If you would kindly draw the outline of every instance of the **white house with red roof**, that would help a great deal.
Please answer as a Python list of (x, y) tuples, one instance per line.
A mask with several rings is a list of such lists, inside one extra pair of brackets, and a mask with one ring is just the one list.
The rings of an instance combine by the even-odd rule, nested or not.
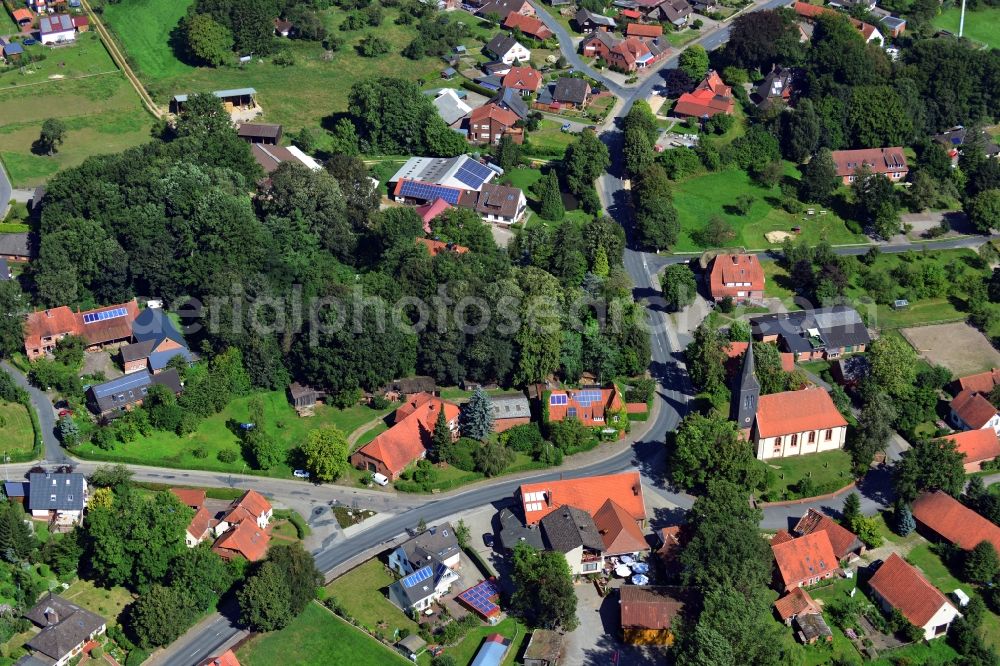
[(957, 394), (950, 404), (950, 415), (952, 423), (957, 427), (964, 430), (992, 429), (995, 433), (1000, 434), (1000, 413), (983, 393), (966, 388)]
[(892, 553), (869, 580), (869, 586), (874, 598), (887, 613), (897, 609), (913, 624), (924, 630), (924, 639), (929, 640), (946, 634), (951, 623), (961, 616), (960, 612), (950, 603), (941, 591), (936, 588), (914, 567), (905, 561), (897, 554)]
[(709, 276), (709, 286), (712, 297), (717, 303), (729, 297), (736, 302), (761, 302), (764, 296), (765, 276), (762, 267), (755, 254), (719, 254), (714, 258)]
[(755, 443), (757, 459), (763, 460), (835, 450), (843, 448), (846, 437), (847, 422), (837, 409), (826, 390), (818, 386), (806, 389), (761, 396), (759, 402), (751, 439)]
[(646, 515), (640, 476), (637, 470), (618, 474), (593, 476), (576, 479), (554, 480), (521, 485), (514, 497), (521, 504), (526, 524), (531, 525), (537, 524), (541, 519), (561, 506), (573, 506), (594, 516), (608, 500), (612, 500), (640, 526), (645, 525)]

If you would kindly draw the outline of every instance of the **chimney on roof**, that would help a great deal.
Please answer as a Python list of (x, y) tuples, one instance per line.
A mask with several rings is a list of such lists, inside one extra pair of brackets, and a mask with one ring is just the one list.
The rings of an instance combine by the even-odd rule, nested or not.
[(633, 484), (632, 489), (634, 496), (638, 496), (640, 492), (640, 486), (637, 482), (636, 484)]
[(543, 493), (545, 500), (547, 506), (551, 506), (552, 502), (551, 501), (551, 495), (549, 491), (544, 491)]

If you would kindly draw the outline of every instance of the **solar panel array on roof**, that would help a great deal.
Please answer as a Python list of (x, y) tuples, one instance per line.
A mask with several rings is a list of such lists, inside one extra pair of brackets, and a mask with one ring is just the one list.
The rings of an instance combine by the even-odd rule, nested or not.
[(597, 402), (600, 402), (601, 398), (601, 390), (583, 390), (576, 393), (575, 399), (581, 406), (588, 407)]
[(464, 604), (485, 618), (490, 618), (500, 614), (500, 607), (494, 602), (499, 596), (499, 592), (494, 586), (491, 581), (483, 581), (478, 584), (459, 594), (458, 597)]
[(439, 198), (444, 200), (450, 204), (456, 205), (460, 197), (461, 191), (453, 188), (412, 181), (404, 181), (401, 186), (400, 190), (400, 194), (405, 197), (420, 199), (426, 201), (432, 201)]
[(85, 324), (88, 324), (126, 316), (128, 313), (127, 309), (123, 307), (121, 307), (108, 310), (83, 314), (83, 320)]
[(552, 394), (550, 397), (550, 405), (566, 405), (568, 397), (564, 394)]
[(410, 588), (431, 577), (433, 573), (433, 569), (429, 566), (425, 566), (402, 580), (402, 585), (406, 588)]
[(477, 190), (495, 173), (487, 167), (473, 160), (466, 160), (457, 171), (455, 176), (458, 180), (467, 185), (472, 189)]

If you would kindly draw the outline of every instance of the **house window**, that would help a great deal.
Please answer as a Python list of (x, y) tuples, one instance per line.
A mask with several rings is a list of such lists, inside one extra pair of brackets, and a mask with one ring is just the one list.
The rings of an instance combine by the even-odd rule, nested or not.
[(831, 429), (827, 429), (825, 433), (825, 441), (829, 441), (832, 440), (833, 436), (833, 430)]
[(808, 443), (813, 444), (811, 443), (815, 443), (816, 439), (816, 433), (815, 431), (811, 431), (808, 436)]
[(791, 439), (790, 446), (795, 447), (797, 446), (798, 441), (798, 435), (794, 433), (791, 437)]
[(582, 571), (586, 573), (593, 572), (598, 570), (599, 562), (592, 562), (590, 563), (584, 563), (582, 566)]

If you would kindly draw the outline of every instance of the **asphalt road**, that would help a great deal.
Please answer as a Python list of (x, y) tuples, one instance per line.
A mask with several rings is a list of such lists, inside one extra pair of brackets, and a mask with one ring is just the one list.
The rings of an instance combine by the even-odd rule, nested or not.
[(0, 161), (0, 221), (6, 217), (6, 213), (12, 194), (12, 186), (4, 167), (2, 161)]
[[(51, 402), (43, 392), (29, 383), (23, 373), (5, 361), (0, 361), (0, 366), (11, 375), (16, 383), (27, 390), (33, 407), (37, 415), (42, 432), (43, 448), (45, 457), (43, 462), (54, 465), (68, 464), (72, 462), (62, 448), (55, 434), (56, 412)], [(0, 205), (0, 211), (4, 207)]]

